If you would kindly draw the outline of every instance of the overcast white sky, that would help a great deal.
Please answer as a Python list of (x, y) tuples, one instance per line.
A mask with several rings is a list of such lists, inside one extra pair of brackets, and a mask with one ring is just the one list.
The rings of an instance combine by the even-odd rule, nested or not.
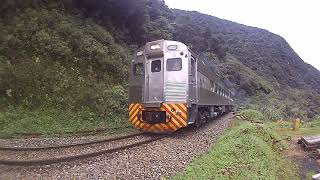
[(320, 0), (263, 0), (265, 1), (257, 0), (165, 0), (166, 4), (171, 8), (187, 10), (194, 10), (203, 13), (215, 16), (219, 18), (228, 20), (255, 27), (266, 29), (285, 38), (290, 45), (304, 61), (312, 65), (320, 70)]

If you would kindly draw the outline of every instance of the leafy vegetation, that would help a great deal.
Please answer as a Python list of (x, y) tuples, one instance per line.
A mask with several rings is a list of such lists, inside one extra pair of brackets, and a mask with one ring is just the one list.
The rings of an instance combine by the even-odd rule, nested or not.
[(298, 179), (296, 169), (292, 162), (286, 160), (281, 157), (280, 152), (288, 146), (280, 140), (281, 138), (272, 127), (264, 126), (257, 126), (246, 123), (241, 123), (241, 125), (231, 129), (220, 138), (219, 138), (217, 142), (208, 152), (192, 162), (184, 171), (176, 175), (173, 179), (289, 179)]
[(264, 114), (263, 114), (259, 111), (252, 109), (243, 109), (245, 110), (241, 110), (239, 113), (239, 115), (243, 115), (247, 118), (249, 119), (247, 120), (256, 121), (261, 121), (265, 120)]
[[(90, 130), (105, 130), (102, 132), (111, 133), (118, 133), (131, 132), (135, 130), (132, 127), (125, 123), (123, 123), (123, 120), (118, 118), (114, 119), (108, 118), (108, 120), (99, 116), (95, 113), (89, 111), (77, 112), (70, 111), (64, 110), (52, 109), (44, 108), (46, 109), (27, 110), (23, 108), (14, 108), (16, 109), (11, 109), (5, 112), (0, 112), (0, 138), (10, 138), (15, 137), (21, 134), (28, 133), (37, 133), (50, 136), (64, 134), (68, 132), (76, 132)], [(121, 132), (117, 132), (120, 128)]]
[[(108, 32), (88, 19), (82, 19), (71, 16), (58, 9), (36, 8), (26, 8), (7, 18), (1, 19), (1, 24), (6, 24), (0, 31), (0, 95), (0, 108), (5, 114), (15, 108), (16, 117), (14, 124), (19, 122), (22, 124), (31, 123), (29, 126), (20, 126), (16, 128), (10, 125), (14, 121), (8, 115), (1, 116), (8, 119), (6, 127), (9, 132), (22, 128), (26, 131), (35, 130), (30, 120), (38, 121), (39, 130), (44, 129), (48, 132), (57, 130), (58, 122), (62, 123), (60, 128), (63, 132), (62, 125), (66, 125), (62, 120), (70, 119), (68, 128), (80, 128), (72, 122), (78, 118), (79, 125), (91, 127), (87, 122), (87, 118), (83, 113), (92, 114), (96, 122), (91, 124), (99, 124), (102, 120), (111, 125), (114, 119), (121, 119), (123, 123), (127, 122), (126, 112), (127, 104), (127, 89), (126, 91), (129, 51), (117, 44)], [(54, 121), (55, 114), (61, 111), (61, 115), (55, 117), (59, 120)], [(32, 112), (26, 114), (28, 110)]]
[[(69, 16), (55, 10), (49, 11), (45, 9), (37, 10), (27, 9), (26, 11), (14, 17), (6, 22), (7, 26), (2, 29), (1, 62), (2, 69), (1, 74), (0, 91), (4, 98), (1, 103), (2, 107), (6, 105), (23, 105), (27, 107), (58, 106), (62, 108), (74, 109), (78, 109), (86, 106), (93, 110), (99, 109), (99, 99), (106, 97), (110, 88), (115, 85), (119, 85), (124, 84), (127, 74), (127, 58), (123, 49), (115, 43), (109, 33), (89, 21), (82, 21)], [(126, 97), (114, 97), (122, 99)]]
[(320, 96), (317, 95), (308, 91), (304, 91), (300, 89), (295, 89), (289, 88), (282, 91), (274, 91), (269, 94), (259, 94), (253, 97), (251, 97), (246, 106), (250, 108), (257, 109), (267, 115), (270, 120), (288, 119), (299, 118), (306, 121), (311, 120), (319, 113), (320, 107), (318, 104)]
[(171, 10), (165, 5), (164, 1), (160, 0), (85, 0), (76, 0), (67, 5), (72, 8), (76, 7), (83, 17), (94, 19), (96, 23), (104, 27), (113, 34), (116, 39), (127, 44), (134, 45), (144, 45), (148, 41), (159, 39), (172, 39), (173, 28), (169, 21), (175, 20)]
[[(191, 46), (196, 48), (198, 53), (203, 54), (212, 53), (217, 54), (218, 57), (213, 64), (216, 71), (221, 74), (224, 79), (229, 80), (226, 84), (231, 88), (235, 88), (236, 96), (240, 104), (248, 105), (253, 104), (256, 109), (266, 112), (276, 110), (277, 116), (288, 118), (291, 117), (300, 117), (304, 119), (311, 119), (315, 116), (320, 113), (320, 91), (320, 72), (312, 66), (305, 63), (300, 58), (283, 38), (265, 30), (239, 24), (196, 12), (192, 12), (180, 10), (173, 10), (177, 20), (177, 27), (181, 21), (189, 28), (185, 28), (181, 31), (173, 31), (177, 33), (185, 31), (185, 35), (182, 39), (175, 35), (174, 38), (191, 44)], [(206, 39), (217, 45), (220, 48), (207, 48), (202, 46), (207, 45)], [(273, 107), (284, 103), (284, 107), (279, 111)], [(256, 101), (251, 101), (252, 98), (258, 99), (262, 99), (263, 103)], [(209, 56), (204, 56), (205, 59), (212, 60)], [(216, 40), (211, 41), (211, 37)], [(272, 101), (268, 100), (271, 96)], [(269, 102), (273, 104), (268, 105)]]
[(276, 121), (269, 123), (272, 126), (277, 129), (277, 132), (283, 136), (290, 136), (294, 138), (301, 138), (301, 136), (319, 135), (320, 129), (319, 117), (317, 117), (312, 120), (308, 121), (301, 121), (300, 127), (299, 127), (294, 130), (293, 131), (294, 121)]
[(216, 61), (216, 65), (212, 66), (211, 68), (219, 74), (219, 76), (228, 81), (229, 87), (230, 87), (237, 90), (236, 92), (236, 96), (248, 96), (246, 95), (252, 96), (263, 93), (264, 94), (269, 94), (273, 89), (273, 87), (270, 82), (258, 75), (252, 70), (244, 65), (230, 54), (227, 54), (225, 58), (222, 62)]
[(316, 116), (318, 117), (315, 117), (313, 121), (308, 122), (303, 126), (312, 128), (316, 127), (320, 128), (320, 116)]
[(180, 10), (174, 10), (175, 16), (187, 18), (192, 22), (193, 26), (205, 29), (209, 27), (211, 36), (221, 39), (220, 43), (224, 42), (228, 52), (233, 55), (246, 66), (253, 70), (258, 74), (263, 76), (266, 79), (270, 81), (294, 88), (305, 89), (309, 90), (312, 89), (319, 93), (318, 91), (320, 83), (320, 72), (311, 66), (304, 63), (283, 38), (279, 36), (262, 29), (247, 26), (224, 20), (214, 17), (196, 12), (191, 12)]

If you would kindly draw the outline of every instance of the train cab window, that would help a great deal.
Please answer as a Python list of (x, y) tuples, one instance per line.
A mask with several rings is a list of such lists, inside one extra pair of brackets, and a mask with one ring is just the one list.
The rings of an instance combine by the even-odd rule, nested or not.
[(155, 60), (151, 62), (151, 72), (160, 72), (161, 70), (161, 61), (159, 60)]
[(211, 87), (211, 91), (214, 92), (214, 91), (215, 86), (214, 88), (215, 84), (214, 83), (211, 79), (210, 81)]
[(167, 59), (167, 63), (166, 67), (167, 71), (180, 71), (182, 68), (182, 59), (180, 58), (173, 58), (171, 59)]
[(138, 64), (134, 64), (134, 70), (133, 68), (134, 72), (134, 75), (142, 75), (144, 70), (143, 67), (143, 63), (136, 63)]

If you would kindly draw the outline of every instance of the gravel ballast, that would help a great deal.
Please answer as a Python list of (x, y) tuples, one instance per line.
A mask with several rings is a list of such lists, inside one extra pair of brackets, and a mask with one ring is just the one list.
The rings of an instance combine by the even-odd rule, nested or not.
[[(49, 179), (69, 179), (73, 178), (80, 179), (160, 179), (164, 177), (169, 177), (180, 171), (197, 156), (207, 151), (210, 145), (214, 143), (218, 136), (222, 134), (229, 124), (232, 119), (232, 115), (228, 114), (213, 121), (203, 126), (199, 129), (190, 128), (184, 129), (168, 137), (152, 143), (115, 153), (102, 155), (97, 157), (71, 162), (43, 166), (25, 167), (4, 166), (0, 165), (0, 179), (31, 179), (40, 178)], [(5, 144), (9, 146), (10, 142)]]

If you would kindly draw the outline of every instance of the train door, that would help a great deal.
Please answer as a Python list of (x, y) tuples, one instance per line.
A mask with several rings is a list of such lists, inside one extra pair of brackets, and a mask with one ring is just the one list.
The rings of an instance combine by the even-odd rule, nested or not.
[(188, 119), (188, 123), (194, 123), (196, 120), (198, 112), (198, 99), (197, 76), (197, 64), (196, 60), (192, 55), (191, 58), (189, 60), (189, 97), (189, 104)]
[(163, 57), (159, 58), (157, 58), (147, 59), (146, 64), (146, 82), (145, 97), (145, 101), (148, 102), (162, 102), (163, 100)]
[(197, 90), (197, 64), (196, 59), (192, 56), (191, 55), (190, 61), (189, 78), (189, 95), (190, 103), (193, 104), (197, 104), (198, 95)]

